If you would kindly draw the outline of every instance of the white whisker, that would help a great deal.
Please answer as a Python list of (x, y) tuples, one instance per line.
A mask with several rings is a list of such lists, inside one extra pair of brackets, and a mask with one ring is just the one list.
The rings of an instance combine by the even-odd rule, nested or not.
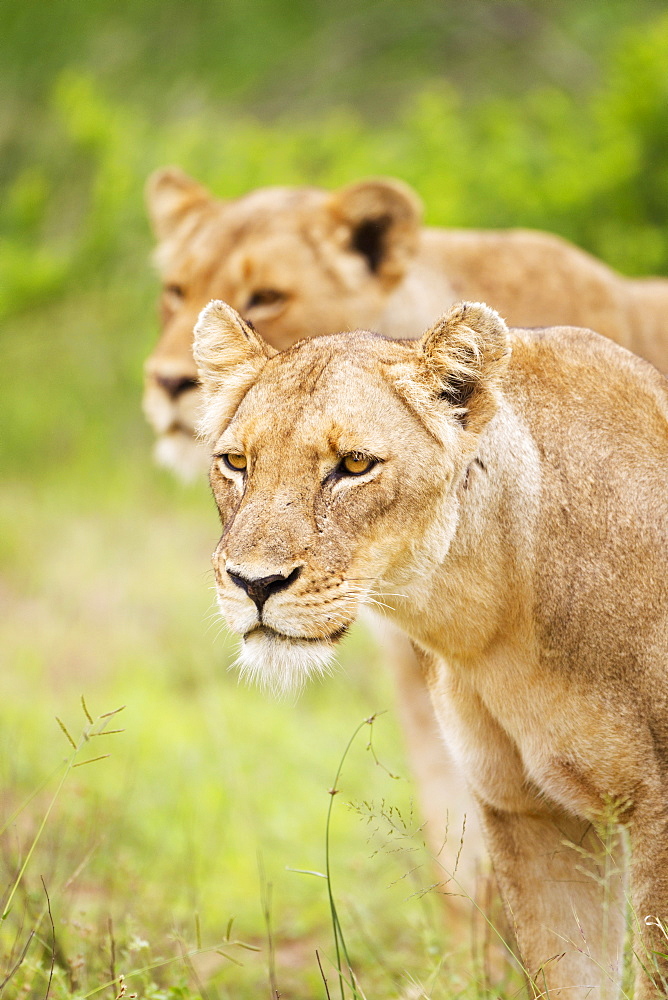
[(362, 602), (365, 604), (372, 604), (378, 607), (386, 609), (392, 611), (396, 610), (389, 605), (374, 598), (369, 596)]

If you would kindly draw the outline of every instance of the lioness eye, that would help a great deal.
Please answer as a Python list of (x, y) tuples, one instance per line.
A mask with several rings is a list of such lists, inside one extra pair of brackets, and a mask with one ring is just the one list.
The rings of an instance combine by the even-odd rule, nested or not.
[(243, 454), (235, 453), (228, 453), (221, 456), (227, 466), (234, 471), (244, 471), (247, 467), (247, 459)]
[(371, 470), (376, 463), (375, 459), (353, 453), (343, 457), (340, 463), (340, 470), (345, 473), (351, 475), (361, 475)]
[(168, 295), (175, 298), (182, 299), (185, 294), (183, 287), (175, 283), (170, 283), (164, 287), (164, 292)]
[(258, 289), (250, 295), (245, 308), (251, 308), (276, 304), (284, 300), (286, 296), (280, 291), (272, 289)]

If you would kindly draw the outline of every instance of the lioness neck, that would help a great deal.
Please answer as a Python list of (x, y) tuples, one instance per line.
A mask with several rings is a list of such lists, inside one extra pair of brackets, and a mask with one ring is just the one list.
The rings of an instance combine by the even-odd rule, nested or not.
[(458, 503), (456, 522), (447, 550), (434, 562), (410, 569), (396, 587), (406, 597), (387, 601), (396, 608), (395, 621), (418, 643), (455, 665), (466, 667), (480, 661), (483, 654), (499, 644), (514, 643), (519, 635), (526, 637), (527, 611), (531, 606), (532, 556), (534, 527), (538, 512), (540, 483), (538, 451), (529, 432), (509, 402), (504, 400), (480, 439), (478, 453), (461, 474), (455, 486)]

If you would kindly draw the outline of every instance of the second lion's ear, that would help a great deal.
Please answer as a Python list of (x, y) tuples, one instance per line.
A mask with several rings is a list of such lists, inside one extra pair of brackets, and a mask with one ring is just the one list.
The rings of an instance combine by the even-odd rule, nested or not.
[(203, 408), (198, 430), (201, 436), (210, 440), (218, 436), (229, 421), (245, 394), (258, 377), (268, 359), (276, 353), (232, 307), (219, 300), (212, 300), (201, 312), (194, 330), (193, 354), (197, 365), (203, 400)]
[(177, 167), (168, 167), (157, 170), (149, 176), (145, 188), (145, 196), (148, 213), (155, 236), (160, 241), (168, 239), (182, 224), (192, 212), (199, 210), (212, 199), (211, 193)]
[(409, 186), (398, 180), (379, 178), (354, 183), (332, 194), (327, 206), (336, 225), (343, 226), (346, 249), (359, 253), (365, 260), (370, 271), (389, 287), (401, 280), (417, 251), (420, 226), (422, 219), (422, 205), (418, 196)]

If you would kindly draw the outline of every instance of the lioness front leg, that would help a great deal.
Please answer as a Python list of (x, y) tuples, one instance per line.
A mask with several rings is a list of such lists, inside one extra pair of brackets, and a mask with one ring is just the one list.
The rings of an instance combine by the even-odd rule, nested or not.
[(532, 995), (567, 1000), (609, 1000), (619, 993), (624, 931), (624, 895), (623, 876), (617, 863), (621, 858), (621, 847), (617, 838), (613, 839), (614, 850), (606, 850), (590, 824), (557, 811), (549, 812), (537, 804), (536, 815), (522, 815), (500, 811), (482, 804), (482, 818), (488, 845), (499, 884), (517, 939), (523, 963), (531, 981)]

